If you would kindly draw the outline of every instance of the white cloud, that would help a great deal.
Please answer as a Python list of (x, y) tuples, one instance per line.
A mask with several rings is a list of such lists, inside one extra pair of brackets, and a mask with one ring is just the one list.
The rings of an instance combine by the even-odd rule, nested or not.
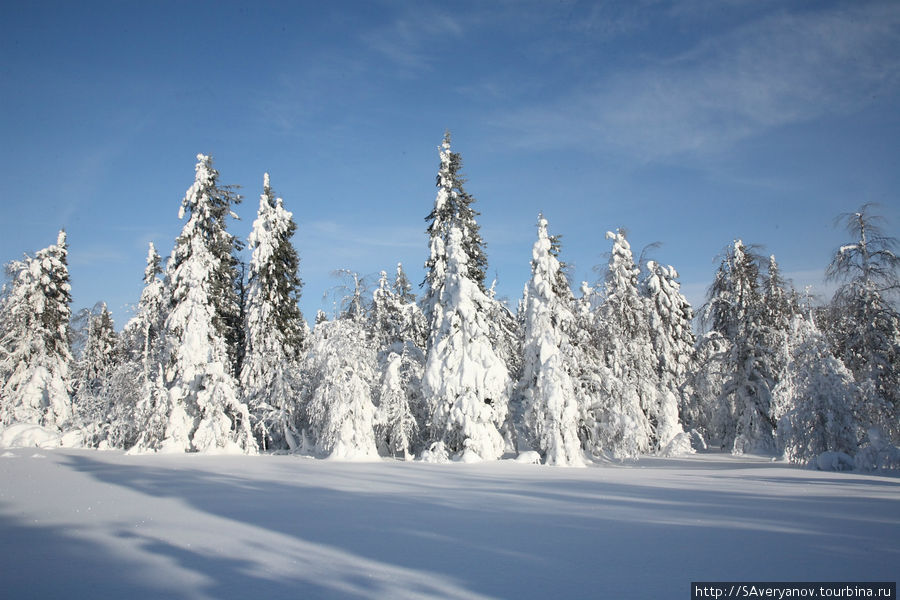
[(443, 53), (451, 49), (446, 46), (448, 40), (460, 37), (464, 32), (464, 27), (460, 18), (420, 4), (411, 6), (398, 15), (386, 26), (365, 32), (362, 36), (363, 43), (401, 69), (414, 71), (430, 68), (434, 57), (441, 57)]
[(900, 4), (890, 3), (803, 14), (774, 14), (705, 40), (683, 54), (649, 62), (633, 70), (614, 72), (571, 91), (550, 105), (530, 106), (498, 118), (498, 125), (517, 131), (521, 145), (547, 147), (600, 145), (648, 160), (686, 154), (707, 155), (727, 149), (739, 141), (777, 127), (860, 110), (879, 94), (896, 94), (900, 80), (900, 59), (896, 35), (900, 22)]

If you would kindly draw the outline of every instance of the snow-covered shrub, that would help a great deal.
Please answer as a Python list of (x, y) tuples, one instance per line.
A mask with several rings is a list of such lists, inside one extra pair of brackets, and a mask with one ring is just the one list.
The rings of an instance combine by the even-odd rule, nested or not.
[(304, 410), (314, 451), (320, 456), (346, 460), (372, 460), (378, 458), (374, 429), (375, 407), (372, 400), (372, 385), (374, 377), (374, 353), (362, 320), (351, 315), (346, 315), (333, 321), (318, 323), (313, 332), (313, 341), (306, 360), (306, 384)]
[(793, 320), (791, 332), (792, 347), (783, 378), (774, 391), (774, 412), (778, 419), (777, 441), (786, 458), (795, 463), (806, 464), (825, 452), (852, 454), (856, 452), (860, 431), (855, 415), (857, 403), (857, 389), (850, 373), (839, 360), (835, 358), (825, 337), (808, 318), (798, 317)]
[(900, 447), (894, 446), (884, 434), (873, 427), (867, 433), (868, 443), (859, 449), (855, 458), (855, 468), (862, 471), (900, 470)]

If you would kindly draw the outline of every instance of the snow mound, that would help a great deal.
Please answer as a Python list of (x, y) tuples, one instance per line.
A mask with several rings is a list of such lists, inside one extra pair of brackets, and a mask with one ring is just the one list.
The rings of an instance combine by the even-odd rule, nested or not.
[(459, 462), (470, 464), (483, 462), (483, 458), (476, 453), (476, 452), (469, 448), (466, 448), (462, 453), (456, 460)]
[(15, 458), (18, 456), (14, 453), (9, 451), (3, 453), (0, 457), (5, 458)]
[(11, 425), (0, 432), (0, 448), (13, 448), (32, 447), (48, 449), (57, 448), (84, 448), (84, 432), (79, 429), (70, 430), (64, 433), (52, 428), (43, 427), (35, 424), (23, 423)]
[[(692, 430), (691, 434), (683, 432), (678, 434), (670, 440), (668, 444), (660, 451), (660, 455), (664, 457), (674, 457), (694, 454), (696, 451), (694, 447), (694, 435), (696, 431)], [(702, 436), (700, 440), (702, 443)]]
[(539, 453), (535, 451), (526, 451), (521, 453), (514, 459), (516, 463), (528, 464), (541, 464), (542, 461)]
[(854, 458), (844, 452), (830, 451), (822, 453), (815, 458), (809, 465), (820, 471), (852, 471), (855, 467)]
[(703, 436), (700, 432), (695, 429), (691, 429), (688, 433), (690, 436), (691, 444), (692, 448), (696, 451), (705, 451), (709, 448)]
[(25, 447), (52, 448), (60, 447), (62, 444), (62, 434), (57, 430), (51, 429), (32, 424), (16, 424), (8, 427), (0, 433), (0, 447), (6, 448)]
[(855, 460), (855, 468), (862, 471), (900, 470), (900, 448), (894, 446), (877, 430), (869, 430), (868, 435), (870, 443), (860, 449), (856, 455)]
[(85, 438), (84, 431), (80, 429), (75, 429), (63, 433), (60, 438), (60, 446), (64, 448), (80, 448), (85, 447)]
[(440, 464), (448, 463), (449, 460), (447, 452), (443, 442), (437, 442), (432, 444), (430, 448), (424, 451), (421, 456), (421, 462)]

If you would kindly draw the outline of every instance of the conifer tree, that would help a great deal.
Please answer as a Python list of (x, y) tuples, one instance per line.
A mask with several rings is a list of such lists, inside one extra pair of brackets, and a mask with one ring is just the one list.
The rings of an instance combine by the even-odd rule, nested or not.
[[(144, 285), (135, 315), (125, 326), (122, 333), (123, 351), (126, 358), (114, 376), (122, 383), (118, 387), (123, 398), (132, 397), (134, 401), (130, 412), (125, 402), (118, 405), (120, 428), (112, 427), (110, 434), (110, 444), (116, 447), (127, 447), (134, 446), (138, 449), (158, 450), (164, 439), (169, 410), (168, 396), (163, 368), (163, 361), (165, 349), (165, 326), (170, 304), (166, 286), (161, 277), (163, 273), (160, 257), (151, 241), (148, 248), (143, 281)], [(133, 432), (128, 425), (129, 419), (133, 421)]]
[(771, 346), (771, 328), (766, 321), (766, 309), (761, 288), (760, 266), (761, 258), (740, 240), (727, 248), (710, 291), (704, 314), (712, 329), (720, 334), (728, 342), (727, 353), (717, 356), (715, 360), (722, 361), (725, 378), (718, 404), (721, 412), (716, 420), (721, 428), (714, 434), (721, 439), (723, 446), (738, 454), (749, 452), (771, 452), (775, 450), (774, 436), (775, 424), (772, 408), (772, 392), (777, 382), (774, 351)]
[(425, 264), (426, 271), (424, 304), (426, 317), (432, 320), (432, 309), (447, 273), (449, 235), (452, 228), (458, 228), (462, 234), (461, 251), (465, 254), (467, 263), (465, 276), (475, 283), (482, 293), (486, 293), (485, 282), (487, 262), (483, 241), (475, 217), (479, 214), (472, 206), (475, 199), (463, 189), (465, 181), (461, 174), (462, 160), (460, 154), (452, 151), (449, 130), (445, 134), (440, 151), (440, 165), (436, 183), (438, 191), (432, 211), (425, 219), (430, 222), (428, 227), (430, 255)]
[(266, 449), (296, 449), (299, 445), (296, 423), (298, 419), (299, 385), (297, 378), (301, 354), (305, 344), (305, 322), (298, 305), (302, 284), (298, 274), (299, 258), (290, 240), (297, 228), (290, 213), (284, 209), (282, 198), (276, 198), (269, 184), (269, 175), (265, 174), (258, 215), (249, 238), (249, 247), (252, 253), (245, 306), (246, 324), (241, 380), (244, 401), (248, 405), (254, 430), (262, 447)]
[(96, 446), (105, 438), (108, 429), (111, 404), (115, 399), (111, 395), (110, 385), (112, 376), (121, 361), (121, 349), (112, 318), (105, 303), (100, 303), (99, 310), (89, 318), (84, 348), (73, 369), (74, 389), (74, 414), (79, 425), (88, 434), (87, 445)]
[(526, 287), (524, 306), (524, 363), (519, 388), (524, 401), (524, 414), (527, 428), (544, 458), (546, 464), (566, 466), (583, 466), (584, 462), (578, 432), (580, 414), (574, 382), (570, 374), (575, 359), (569, 333), (574, 325), (575, 318), (573, 313), (574, 299), (558, 259), (559, 243), (547, 233), (547, 220), (540, 214), (538, 222), (538, 238), (532, 250), (532, 275)]
[(647, 308), (638, 286), (638, 270), (624, 232), (620, 230), (615, 233), (607, 232), (606, 236), (613, 241), (605, 282), (603, 303), (598, 307), (597, 324), (599, 333), (598, 346), (605, 365), (610, 371), (617, 388), (611, 394), (612, 406), (606, 407), (610, 414), (598, 420), (607, 428), (605, 445), (617, 455), (630, 456), (657, 450), (659, 446), (659, 427), (660, 411), (658, 395), (656, 358), (653, 354), (647, 316)]
[(830, 328), (836, 354), (853, 373), (864, 399), (860, 407), (867, 428), (882, 429), (885, 438), (900, 446), (900, 314), (890, 301), (900, 290), (900, 256), (896, 255), (897, 240), (884, 234), (881, 224), (883, 218), (873, 213), (874, 205), (866, 203), (856, 212), (840, 215), (837, 222), (843, 222), (854, 240), (838, 249), (826, 273), (832, 280), (842, 282), (831, 302)]
[(659, 385), (659, 417), (657, 427), (657, 437), (660, 449), (664, 448), (675, 436), (682, 432), (679, 416), (688, 402), (685, 391), (688, 376), (695, 369), (692, 360), (695, 338), (692, 329), (693, 311), (687, 299), (681, 294), (677, 271), (673, 268), (649, 260), (646, 264), (646, 275), (642, 282), (642, 293), (648, 301), (649, 311), (649, 334), (656, 360)]
[(93, 394), (98, 392), (104, 384), (110, 373), (119, 359), (119, 344), (112, 317), (105, 303), (100, 303), (100, 311), (90, 317), (86, 340), (84, 348), (75, 368), (75, 393)]
[(374, 428), (375, 409), (372, 396), (375, 356), (372, 339), (367, 330), (366, 316), (361, 298), (362, 292), (359, 277), (354, 273), (347, 273), (353, 277), (355, 286), (345, 303), (346, 309), (333, 321), (317, 321), (310, 350), (306, 358), (304, 403), (305, 419), (317, 455), (346, 460), (370, 460), (378, 457)]
[(371, 329), (376, 352), (376, 377), (380, 384), (375, 386), (377, 407), (375, 421), (376, 438), (381, 452), (394, 456), (411, 457), (420, 449), (425, 417), (421, 388), (421, 382), (424, 365), (424, 345), (427, 333), (422, 312), (416, 304), (402, 265), (398, 264), (393, 285), (389, 281), (386, 272), (382, 271), (378, 286), (373, 295), (371, 315)]
[(168, 390), (169, 411), (163, 450), (208, 452), (238, 449), (244, 452), (255, 452), (256, 445), (251, 432), (247, 407), (241, 402), (233, 372), (235, 353), (229, 350), (229, 341), (234, 338), (233, 319), (238, 313), (234, 292), (233, 237), (224, 229), (234, 194), (218, 185), (218, 173), (213, 169), (210, 156), (198, 155), (195, 181), (183, 198), (180, 216), (189, 216), (176, 243), (167, 269), (172, 297), (172, 308), (166, 320), (166, 378)]
[(505, 444), (499, 430), (506, 420), (509, 394), (511, 384), (506, 364), (497, 356), (489, 335), (489, 317), (491, 300), (471, 277), (463, 231), (455, 225), (450, 229), (446, 269), (439, 288), (435, 292), (432, 313), (432, 332), (428, 344), (423, 389), (429, 412), (431, 439), (434, 444), (430, 454), (436, 460), (446, 459), (449, 454), (465, 458), (496, 459), (503, 453)]
[(393, 288), (401, 303), (406, 304), (411, 304), (416, 302), (416, 297), (412, 290), (412, 286), (406, 274), (402, 264), (398, 262), (395, 277)]
[(66, 234), (60, 230), (56, 244), (39, 251), (32, 257), (10, 263), (6, 268), (12, 279), (11, 287), (3, 299), (0, 332), (0, 423), (7, 425), (13, 423), (32, 423), (51, 428), (63, 428), (72, 418), (71, 391), (69, 373), (72, 359), (69, 338), (71, 291), (68, 272)]
[(861, 431), (856, 419), (857, 390), (851, 374), (833, 354), (825, 336), (808, 317), (795, 316), (791, 324), (790, 336), (791, 343), (790, 360), (786, 366), (785, 375), (774, 390), (773, 410), (777, 423), (777, 441), (786, 458), (795, 463), (806, 464), (826, 452), (836, 452), (851, 455), (856, 453)]

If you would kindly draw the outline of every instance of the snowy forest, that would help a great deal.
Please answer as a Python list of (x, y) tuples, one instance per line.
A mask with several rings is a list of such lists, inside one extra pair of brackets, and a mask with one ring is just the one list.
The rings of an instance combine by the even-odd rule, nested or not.
[[(900, 469), (900, 315), (897, 308), (899, 258), (873, 204), (836, 217), (847, 229), (846, 243), (822, 261), (838, 290), (828, 304), (816, 304), (784, 280), (774, 256), (762, 256), (755, 246), (736, 238), (723, 249), (704, 306), (693, 307), (681, 293), (675, 267), (635, 258), (624, 229), (606, 232), (610, 259), (599, 282), (572, 287), (560, 238), (542, 214), (537, 219), (530, 277), (516, 308), (498, 301), (486, 276), (488, 261), (474, 197), (465, 191), (461, 159), (446, 134), (440, 148), (436, 198), (427, 217), (426, 276), (418, 290), (399, 263), (368, 289), (356, 273), (345, 271), (350, 289), (336, 314), (317, 313), (310, 327), (297, 304), (302, 291), (300, 259), (291, 241), (298, 224), (265, 175), (256, 220), (246, 242), (228, 233), (233, 205), (241, 200), (234, 187), (221, 183), (211, 157), (198, 154), (195, 178), (181, 202), (182, 231), (165, 261), (151, 243), (143, 276), (144, 287), (133, 317), (118, 332), (105, 305), (73, 315), (64, 230), (53, 245), (9, 263), (0, 308), (0, 435), (5, 446), (42, 436), (64, 445), (146, 452), (254, 453), (289, 452), (347, 460), (390, 458), (433, 462), (495, 460), (505, 457), (563, 467), (652, 455), (670, 456), (717, 448), (729, 453), (775, 455), (797, 464), (837, 470)], [(251, 254), (246, 266), (237, 258), (245, 243)]]

